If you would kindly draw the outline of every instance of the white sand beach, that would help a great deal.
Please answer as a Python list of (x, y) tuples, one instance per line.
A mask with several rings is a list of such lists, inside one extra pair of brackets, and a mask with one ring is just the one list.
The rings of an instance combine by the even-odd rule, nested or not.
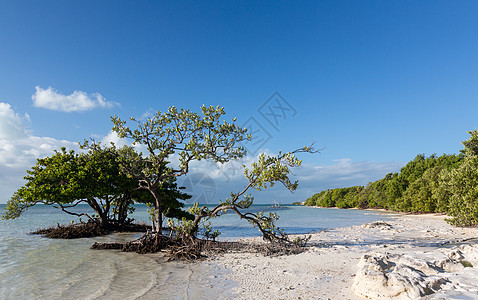
[[(478, 247), (473, 245), (477, 243), (478, 228), (461, 228), (452, 226), (445, 222), (442, 215), (397, 215), (385, 223), (378, 222), (345, 228), (332, 229), (313, 234), (308, 249), (301, 254), (275, 257), (267, 257), (257, 254), (227, 254), (201, 262), (201, 267), (209, 268), (221, 275), (212, 276), (210, 290), (215, 290), (223, 297), (242, 299), (415, 299), (478, 299)], [(252, 242), (258, 242), (258, 239), (248, 239)], [(230, 291), (226, 291), (223, 287), (229, 287)]]

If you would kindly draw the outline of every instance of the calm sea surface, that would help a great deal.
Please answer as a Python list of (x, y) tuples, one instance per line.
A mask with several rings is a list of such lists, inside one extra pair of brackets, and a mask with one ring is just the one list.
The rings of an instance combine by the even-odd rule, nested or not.
[[(39, 205), (30, 209), (18, 219), (8, 221), (0, 220), (0, 299), (188, 299), (207, 298), (218, 293), (227, 296), (227, 292), (210, 289), (210, 280), (217, 270), (196, 264), (170, 262), (166, 263), (158, 254), (142, 255), (111, 250), (90, 250), (89, 248), (94, 242), (127, 241), (138, 237), (142, 234), (114, 234), (109, 236), (68, 240), (50, 239), (28, 233), (34, 230), (60, 224), (66, 224), (78, 218), (66, 214), (52, 207)], [(277, 212), (281, 218), (277, 224), (291, 234), (297, 234), (314, 232), (329, 228), (352, 226), (388, 218), (387, 214), (368, 211), (312, 208), (299, 206), (284, 206), (279, 209), (264, 205), (257, 205), (250, 209), (254, 211)], [(231, 212), (212, 220), (213, 227), (222, 233), (219, 238), (221, 240), (260, 235), (258, 231)], [(138, 221), (149, 221), (146, 206), (138, 205), (132, 217)], [(0, 212), (3, 213), (5, 205), (0, 204)], [(217, 276), (227, 276), (224, 274), (215, 274)]]

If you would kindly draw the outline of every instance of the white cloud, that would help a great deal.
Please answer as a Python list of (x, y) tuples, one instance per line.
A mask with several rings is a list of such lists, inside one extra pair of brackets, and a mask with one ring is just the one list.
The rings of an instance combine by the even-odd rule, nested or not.
[[(206, 174), (213, 179), (223, 180), (227, 181), (234, 180), (242, 180), (244, 177), (244, 170), (243, 165), (249, 167), (252, 163), (257, 161), (260, 153), (255, 156), (248, 155), (241, 159), (235, 161), (231, 161), (223, 164), (204, 160), (191, 162), (190, 166), (190, 170), (196, 173), (202, 173)], [(179, 163), (179, 155), (173, 155), (171, 161), (171, 166), (177, 166)], [(267, 149), (263, 152), (267, 155), (275, 155)]]
[(104, 146), (110, 146), (112, 142), (117, 148), (120, 148), (126, 145), (131, 146), (135, 149), (136, 152), (141, 153), (144, 155), (142, 156), (147, 156), (149, 152), (146, 146), (141, 144), (135, 144), (133, 145), (131, 140), (119, 137), (116, 132), (112, 131), (110, 131), (105, 137), (101, 138), (100, 143)]
[(126, 145), (130, 145), (131, 143), (127, 140), (119, 137), (116, 132), (112, 131), (110, 131), (101, 141), (102, 145), (109, 146), (110, 146), (111, 143), (115, 144), (116, 147), (120, 148)]
[(310, 165), (305, 165), (301, 167), (295, 172), (299, 181), (299, 188), (304, 194), (306, 198), (316, 193), (326, 189), (354, 186), (360, 185), (364, 186), (368, 183), (384, 177), (387, 173), (394, 172), (398, 172), (405, 164), (401, 162), (381, 162), (359, 161), (353, 161), (347, 158), (335, 160), (335, 164), (318, 166)]
[[(250, 191), (255, 195), (256, 203), (273, 203), (276, 201), (286, 204), (298, 201), (303, 201), (314, 194), (326, 189), (361, 185), (365, 185), (369, 182), (377, 180), (384, 177), (387, 173), (396, 172), (405, 164), (394, 162), (381, 162), (353, 161), (350, 159), (346, 158), (335, 160), (332, 165), (318, 165), (305, 164), (296, 169), (292, 169), (291, 179), (295, 180), (299, 180), (299, 186), (297, 190), (292, 193), (279, 184), (273, 188), (269, 188), (259, 192)], [(242, 164), (249, 165), (258, 158), (249, 156), (242, 160), (231, 162), (223, 165), (200, 161), (191, 164), (189, 176), (192, 178), (204, 178), (197, 174), (207, 175), (213, 181), (216, 188), (215, 199), (211, 202), (216, 202), (229, 196), (229, 192), (239, 192), (247, 183), (244, 177)], [(187, 181), (187, 176), (178, 180), (179, 185), (184, 185)], [(194, 190), (193, 194), (198, 191)]]
[(29, 123), (29, 118), (26, 113), (23, 117), (15, 113), (9, 104), (0, 102), (0, 203), (6, 202), (13, 192), (24, 183), (22, 178), (26, 175), (25, 171), (35, 165), (37, 158), (44, 157), (52, 154), (55, 149), (59, 149), (63, 146), (72, 149), (78, 150), (78, 144), (73, 142), (63, 140), (59, 140), (49, 137), (39, 137), (30, 135), (25, 126)]
[(59, 150), (62, 146), (72, 149), (77, 149), (79, 144), (47, 137), (28, 136), (14, 140), (10, 140), (0, 139), (0, 203), (6, 202), (11, 194), (24, 183), (22, 178), (26, 175), (26, 171), (36, 164), (36, 158), (44, 157), (52, 154), (54, 150)]
[(26, 136), (25, 122), (29, 122), (30, 118), (28, 114), (26, 114), (22, 117), (17, 113), (14, 112), (10, 105), (11, 104), (0, 102), (0, 139), (6, 139)]
[(111, 108), (115, 106), (119, 106), (119, 103), (104, 100), (106, 99), (101, 94), (97, 93), (90, 95), (82, 91), (75, 91), (69, 95), (63, 95), (51, 87), (43, 89), (38, 86), (35, 86), (36, 92), (32, 96), (33, 103), (35, 107), (40, 107), (52, 110), (66, 112), (73, 112), (90, 110), (98, 107), (103, 108)]
[(141, 121), (145, 121), (149, 118), (153, 117), (156, 113), (157, 111), (152, 108), (149, 109), (142, 114), (142, 115), (137, 119)]
[(322, 180), (332, 178), (339, 182), (347, 182), (353, 180), (359, 181), (368, 179), (371, 175), (380, 174), (386, 169), (387, 170), (395, 168), (400, 164), (394, 163), (360, 162), (355, 162), (348, 158), (334, 160), (335, 163), (331, 165), (315, 166), (306, 166), (305, 169), (308, 169), (308, 173), (303, 178), (307, 180)]

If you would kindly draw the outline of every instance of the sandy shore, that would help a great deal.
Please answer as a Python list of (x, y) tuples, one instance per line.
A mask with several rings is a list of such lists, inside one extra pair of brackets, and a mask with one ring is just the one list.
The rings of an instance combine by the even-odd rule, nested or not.
[[(254, 254), (226, 254), (201, 263), (201, 268), (207, 268), (214, 274), (210, 282), (211, 291), (217, 288), (223, 298), (246, 299), (385, 299), (416, 299), (422, 296), (426, 299), (478, 299), (478, 247), (465, 246), (477, 244), (478, 228), (460, 228), (449, 225), (441, 215), (402, 215), (396, 214), (384, 224), (377, 223), (329, 230), (313, 234), (306, 252), (296, 255), (273, 257), (266, 257)], [(223, 290), (227, 286), (228, 291)]]

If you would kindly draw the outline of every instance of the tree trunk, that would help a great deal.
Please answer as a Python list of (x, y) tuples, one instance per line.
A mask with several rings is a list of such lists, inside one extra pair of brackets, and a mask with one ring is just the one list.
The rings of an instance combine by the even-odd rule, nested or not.
[(163, 223), (162, 216), (162, 211), (160, 203), (156, 200), (156, 221), (157, 231), (161, 236), (162, 234), (162, 221)]
[(108, 215), (108, 211), (104, 211), (102, 208), (95, 199), (88, 199), (88, 203), (98, 215), (101, 221), (100, 221), (102, 226), (107, 226), (108, 222), (109, 224)]
[(162, 222), (163, 222), (162, 218), (163, 208), (162, 210), (161, 199), (159, 194), (156, 190), (152, 190), (151, 192), (153, 195), (155, 199), (155, 216), (156, 226), (155, 230), (156, 230), (158, 236), (158, 240), (159, 240), (159, 236), (162, 235)]
[(130, 204), (131, 204), (131, 199), (129, 195), (124, 195), (117, 200), (116, 214), (116, 218), (119, 225), (125, 224), (128, 213), (128, 209)]

